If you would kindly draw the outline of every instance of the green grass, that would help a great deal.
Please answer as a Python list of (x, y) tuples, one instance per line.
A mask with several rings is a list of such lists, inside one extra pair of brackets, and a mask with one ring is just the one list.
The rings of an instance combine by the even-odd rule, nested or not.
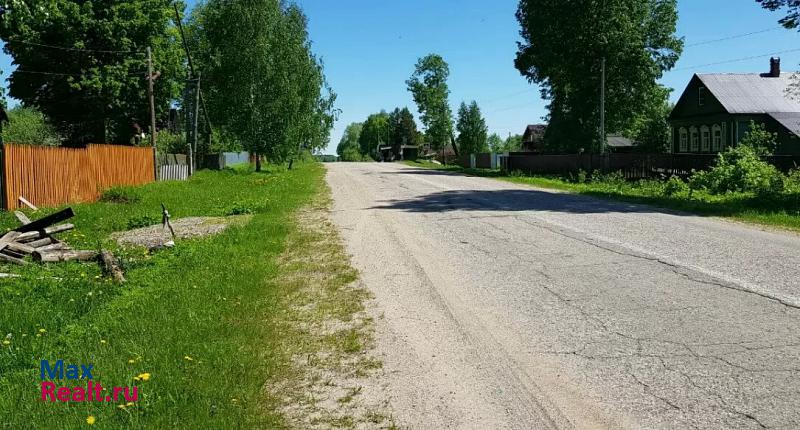
[[(282, 258), (292, 237), (296, 236), (297, 211), (324, 192), (324, 169), (317, 163), (296, 163), (293, 171), (271, 166), (263, 174), (244, 171), (200, 172), (188, 182), (162, 182), (134, 189), (115, 190), (110, 200), (129, 203), (101, 202), (74, 206), (76, 231), (61, 236), (75, 248), (115, 247), (107, 241), (108, 234), (160, 216), (160, 203), (164, 202), (174, 217), (227, 215), (235, 213), (253, 213), (250, 224), (234, 227), (213, 238), (182, 242), (174, 249), (151, 254), (143, 250), (120, 251), (129, 283), (118, 285), (107, 280), (95, 264), (59, 264), (21, 268), (1, 267), (1, 271), (15, 271), (24, 277), (18, 280), (0, 280), (0, 338), (11, 333), (11, 345), (0, 345), (0, 428), (84, 428), (89, 415), (96, 417), (95, 428), (284, 428), (287, 424), (276, 395), (269, 390), (270, 381), (278, 381), (290, 375), (290, 341), (282, 328), (292, 316), (291, 298), (297, 295), (298, 284), (284, 281), (288, 268)], [(114, 403), (53, 403), (40, 401), (39, 363), (40, 359), (63, 360), (67, 363), (94, 364), (94, 379), (105, 386), (139, 386), (140, 402), (122, 410)], [(329, 258), (344, 260), (337, 283), (344, 284), (356, 278), (337, 247)], [(348, 335), (339, 341), (347, 351), (360, 348), (361, 341)], [(10, 213), (0, 214), (1, 229), (17, 225)], [(150, 380), (137, 382), (132, 378), (149, 372)], [(303, 269), (294, 261), (293, 273)], [(294, 239), (294, 246), (303, 247), (304, 243)]]
[(777, 196), (766, 197), (745, 193), (734, 193), (723, 195), (713, 195), (705, 192), (681, 193), (671, 196), (665, 195), (663, 182), (657, 181), (624, 182), (614, 181), (597, 181), (580, 183), (556, 176), (509, 176), (497, 170), (467, 169), (456, 166), (441, 166), (425, 162), (406, 162), (410, 167), (431, 168), (476, 176), (494, 178), (512, 183), (559, 190), (606, 199), (642, 204), (701, 215), (728, 218), (738, 221), (793, 230), (800, 231), (800, 193), (788, 193)]

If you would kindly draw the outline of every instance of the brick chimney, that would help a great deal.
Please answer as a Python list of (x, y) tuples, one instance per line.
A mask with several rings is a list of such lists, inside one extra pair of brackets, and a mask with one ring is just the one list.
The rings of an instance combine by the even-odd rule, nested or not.
[(781, 76), (781, 62), (780, 58), (776, 58), (774, 57), (770, 59), (770, 69), (769, 76), (772, 77), (776, 78)]

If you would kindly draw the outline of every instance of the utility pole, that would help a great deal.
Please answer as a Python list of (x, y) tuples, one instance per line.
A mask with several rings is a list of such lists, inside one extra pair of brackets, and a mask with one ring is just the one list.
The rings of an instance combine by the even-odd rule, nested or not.
[(601, 86), (600, 109), (600, 124), (601, 154), (606, 154), (606, 139), (605, 118), (606, 78), (606, 60), (603, 56), (601, 67)]
[(150, 135), (151, 145), (153, 149), (154, 165), (154, 178), (158, 180), (158, 171), (156, 150), (157, 140), (156, 120), (154, 94), (154, 81), (155, 77), (153, 73), (152, 48), (147, 47), (147, 52), (148, 74), (147, 78), (148, 82), (148, 92), (150, 116)]
[(194, 147), (192, 153), (194, 154), (192, 170), (193, 175), (197, 166), (198, 150), (197, 152), (198, 132), (199, 115), (200, 105), (200, 75), (199, 71), (196, 77), (194, 112), (193, 119), (193, 143)]

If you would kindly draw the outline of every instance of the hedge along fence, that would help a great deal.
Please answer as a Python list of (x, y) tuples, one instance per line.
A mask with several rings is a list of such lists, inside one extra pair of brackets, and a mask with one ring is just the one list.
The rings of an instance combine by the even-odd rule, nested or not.
[(71, 203), (96, 201), (103, 191), (114, 186), (126, 186), (146, 184), (155, 181), (154, 154), (152, 148), (109, 145), (91, 145), (82, 149), (7, 144), (3, 146), (2, 174), (3, 205), (5, 209), (17, 209), (20, 205), (18, 200), (21, 195), (34, 204), (42, 206), (56, 206)]

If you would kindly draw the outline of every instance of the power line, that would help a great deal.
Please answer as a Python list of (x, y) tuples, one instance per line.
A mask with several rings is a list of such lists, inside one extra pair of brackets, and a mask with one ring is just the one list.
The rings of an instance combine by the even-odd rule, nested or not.
[(14, 39), (6, 39), (5, 42), (8, 43), (16, 43), (34, 46), (67, 51), (74, 52), (91, 52), (96, 53), (119, 54), (136, 54), (143, 55), (143, 53), (138, 51), (109, 50), (85, 49), (52, 45), (45, 44), (34, 42), (23, 41)]
[(734, 35), (729, 36), (721, 38), (703, 41), (685, 45), (685, 48), (687, 48), (705, 45), (726, 41), (731, 40), (742, 38), (765, 33), (771, 32), (785, 29), (782, 27), (772, 27), (774, 28), (767, 29), (751, 32)]
[(796, 52), (800, 52), (800, 49), (790, 49), (792, 50), (787, 50), (775, 52), (740, 58), (728, 60), (705, 64), (692, 66), (684, 67), (673, 69), (670, 71), (678, 71), (694, 69), (718, 65), (727, 64), (745, 61), (762, 58), (770, 56), (774, 56), (783, 54)]
[[(66, 73), (48, 72), (40, 71), (20, 70), (18, 69), (11, 72), (12, 74), (16, 73), (31, 74), (45, 75), (58, 76), (76, 76), (80, 77), (90, 75), (101, 75), (98, 73)], [(130, 73), (125, 74), (128, 76), (133, 76), (146, 75), (146, 72), (142, 72)]]

